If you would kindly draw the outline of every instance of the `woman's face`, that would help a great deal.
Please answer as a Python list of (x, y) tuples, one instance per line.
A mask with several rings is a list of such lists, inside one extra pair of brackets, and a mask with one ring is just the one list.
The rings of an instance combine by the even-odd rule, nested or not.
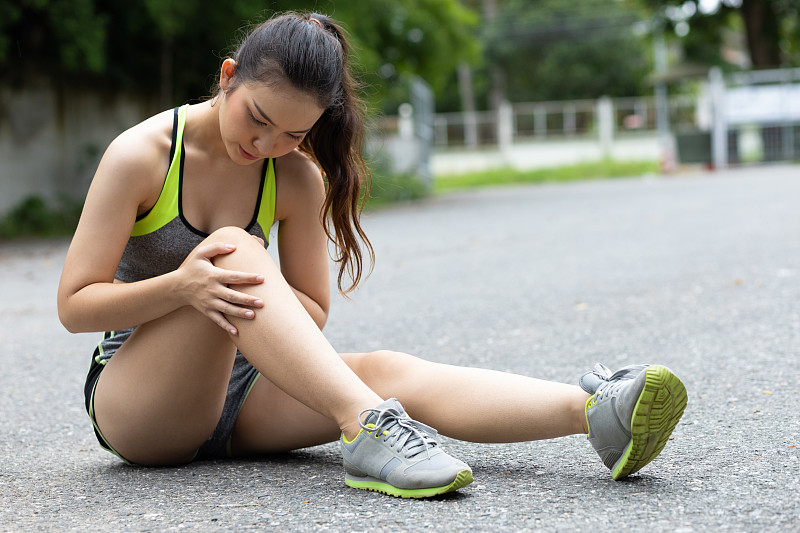
[(244, 165), (268, 158), (275, 158), (285, 155), (296, 148), (324, 111), (312, 96), (283, 84), (271, 87), (260, 83), (242, 84), (230, 90), (232, 78), (225, 78), (223, 64), (223, 77), (220, 84), (224, 92), (221, 101), (219, 114), (220, 120), (220, 132), (228, 154), (234, 162)]

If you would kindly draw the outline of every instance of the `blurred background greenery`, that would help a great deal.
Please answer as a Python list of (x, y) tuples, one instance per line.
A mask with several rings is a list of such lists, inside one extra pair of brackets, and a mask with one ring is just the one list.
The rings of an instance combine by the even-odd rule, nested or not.
[[(457, 67), (465, 63), (473, 69), (474, 91), (478, 107), (489, 108), (491, 90), (500, 90), (512, 101), (594, 98), (601, 96), (633, 96), (649, 91), (645, 77), (652, 71), (651, 30), (661, 24), (679, 43), (684, 61), (730, 68), (800, 66), (800, 0), (491, 0), (270, 0), (236, 0), (228, 3), (208, 0), (0, 0), (0, 65), (7, 74), (5, 82), (19, 85), (38, 78), (116, 91), (132, 91), (148, 97), (158, 96), (163, 106), (208, 95), (221, 59), (235, 47), (237, 37), (248, 23), (256, 23), (281, 10), (315, 11), (333, 16), (349, 28), (363, 79), (367, 82), (372, 107), (391, 114), (407, 97), (401, 80), (409, 74), (419, 75), (433, 87), (439, 112), (460, 110)], [(737, 57), (730, 52), (739, 45), (746, 57)], [(499, 75), (504, 86), (496, 87)]]
[[(13, 96), (29, 88), (48, 86), (62, 99), (78, 91), (91, 92), (101, 98), (124, 94), (148, 104), (143, 108), (151, 112), (208, 96), (221, 60), (233, 50), (247, 23), (256, 23), (282, 10), (315, 11), (335, 17), (349, 30), (354, 47), (354, 59), (366, 88), (366, 97), (375, 116), (396, 115), (398, 106), (408, 100), (410, 79), (424, 79), (434, 92), (436, 113), (497, 109), (502, 101), (518, 102), (651, 95), (655, 39), (666, 37), (672, 66), (718, 66), (727, 71), (800, 66), (800, 0), (503, 0), (234, 0), (227, 2), (204, 0), (0, 0), (0, 67), (5, 74), (0, 82), (0, 121), (6, 120)], [(377, 161), (375, 194), (392, 200), (418, 197), (427, 193), (407, 175), (395, 176)], [(25, 209), (42, 213), (49, 205), (26, 200), (0, 220), (0, 236), (24, 232)], [(52, 202), (54, 211), (74, 213), (74, 201)], [(87, 150), (99, 158), (102, 148), (89, 144)], [(55, 213), (50, 220), (63, 220)]]

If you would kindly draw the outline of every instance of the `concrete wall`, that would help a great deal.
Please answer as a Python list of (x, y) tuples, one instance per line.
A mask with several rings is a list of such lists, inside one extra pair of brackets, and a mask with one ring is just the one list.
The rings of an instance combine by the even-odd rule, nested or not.
[(51, 200), (63, 194), (75, 197), (84, 197), (101, 156), (109, 142), (122, 131), (156, 111), (150, 103), (127, 96), (117, 95), (108, 96), (84, 90), (67, 89), (56, 90), (48, 86), (34, 88), (16, 89), (0, 87), (0, 216), (27, 197), (35, 194)]

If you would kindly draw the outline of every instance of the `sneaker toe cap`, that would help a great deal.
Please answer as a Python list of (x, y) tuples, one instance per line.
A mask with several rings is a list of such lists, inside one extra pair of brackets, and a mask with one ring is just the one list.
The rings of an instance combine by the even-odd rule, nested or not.
[(454, 481), (460, 472), (465, 471), (471, 472), (471, 468), (464, 462), (454, 458), (445, 453), (441, 452), (422, 459), (407, 467), (397, 469), (387, 476), (387, 481), (396, 486), (408, 489), (446, 486)]

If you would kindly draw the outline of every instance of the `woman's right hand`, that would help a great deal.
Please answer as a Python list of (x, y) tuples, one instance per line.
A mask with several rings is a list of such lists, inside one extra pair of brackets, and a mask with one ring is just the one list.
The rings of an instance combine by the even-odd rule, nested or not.
[(226, 315), (246, 319), (254, 319), (255, 309), (263, 306), (263, 301), (259, 298), (229, 287), (233, 285), (255, 285), (264, 282), (264, 275), (227, 270), (217, 267), (211, 261), (212, 257), (232, 253), (235, 249), (235, 245), (216, 242), (197, 247), (184, 261), (177, 271), (181, 276), (180, 291), (186, 302), (231, 334), (236, 335), (238, 330), (227, 320)]

